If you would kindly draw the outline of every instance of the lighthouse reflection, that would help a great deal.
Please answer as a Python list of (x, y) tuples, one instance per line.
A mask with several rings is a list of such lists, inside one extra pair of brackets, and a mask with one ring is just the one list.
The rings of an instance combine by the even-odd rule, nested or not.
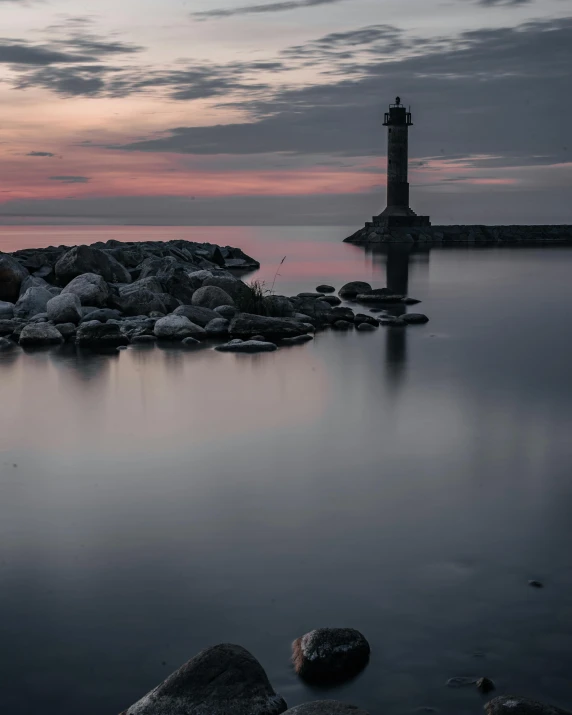
[[(365, 247), (365, 251), (371, 258), (372, 264), (385, 274), (386, 286), (398, 295), (409, 295), (410, 280), (411, 274), (415, 274), (416, 282), (425, 282), (424, 278), (428, 278), (430, 255), (430, 247), (421, 247), (405, 244), (387, 244)], [(407, 345), (408, 327), (385, 327), (386, 342), (385, 357), (386, 370), (390, 383), (398, 387), (406, 374), (407, 356)], [(393, 316), (398, 317), (406, 313), (408, 309), (406, 305), (396, 304), (385, 307), (386, 312)]]

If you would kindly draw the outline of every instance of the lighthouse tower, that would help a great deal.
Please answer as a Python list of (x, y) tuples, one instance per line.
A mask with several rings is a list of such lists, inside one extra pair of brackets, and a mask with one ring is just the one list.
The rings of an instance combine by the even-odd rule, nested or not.
[(395, 104), (390, 104), (389, 111), (385, 113), (384, 126), (388, 127), (387, 185), (387, 208), (378, 216), (374, 217), (373, 221), (374, 225), (389, 228), (399, 228), (431, 226), (429, 216), (418, 216), (409, 206), (408, 159), (408, 134), (409, 128), (412, 124), (411, 112), (402, 105), (400, 97), (396, 97)]

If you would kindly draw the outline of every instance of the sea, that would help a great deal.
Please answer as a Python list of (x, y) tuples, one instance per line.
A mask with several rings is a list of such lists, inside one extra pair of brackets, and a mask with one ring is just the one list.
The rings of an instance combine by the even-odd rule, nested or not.
[[(355, 280), (398, 286), (422, 303), (409, 309), (429, 315), (429, 324), (399, 329), (383, 327), (373, 333), (323, 331), (310, 343), (260, 355), (221, 354), (212, 350), (186, 351), (173, 346), (134, 346), (113, 356), (78, 352), (72, 347), (0, 354), (0, 711), (10, 715), (117, 715), (202, 649), (221, 642), (242, 644), (260, 660), (273, 686), (291, 706), (312, 700), (335, 699), (355, 704), (374, 715), (479, 713), (487, 699), (473, 686), (450, 688), (448, 679), (490, 677), (498, 694), (518, 694), (572, 708), (572, 381), (572, 250), (565, 247), (379, 249), (373, 251), (341, 242), (356, 227), (5, 227), (0, 227), (0, 250), (118, 239), (122, 241), (183, 239), (238, 246), (261, 262), (261, 269), (244, 277), (285, 295)], [(291, 641), (310, 630), (325, 626), (358, 628), (371, 643), (371, 662), (360, 677), (338, 688), (314, 689), (299, 681), (290, 664)]]

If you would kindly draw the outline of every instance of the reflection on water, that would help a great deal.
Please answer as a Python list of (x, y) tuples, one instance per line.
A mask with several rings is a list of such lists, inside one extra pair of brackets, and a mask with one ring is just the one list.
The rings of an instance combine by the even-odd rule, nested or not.
[[(359, 680), (326, 695), (394, 715), (429, 707), (453, 715), (478, 712), (484, 701), (476, 690), (444, 688), (447, 678), (468, 675), (492, 677), (500, 692), (517, 692), (571, 707), (569, 679), (572, 633), (570, 544), (571, 526), (569, 359), (572, 343), (565, 321), (572, 305), (568, 249), (387, 251), (371, 253), (341, 244), (324, 230), (300, 235), (268, 229), (237, 242), (227, 228), (217, 242), (238, 244), (264, 261), (260, 275), (271, 282), (278, 257), (290, 253), (278, 279), (279, 291), (290, 294), (326, 282), (367, 281), (418, 297), (430, 324), (363, 334), (324, 332), (309, 344), (254, 357), (139, 345), (113, 356), (79, 353), (68, 347), (0, 355), (0, 396), (3, 408), (0, 435), (0, 627), (2, 634), (3, 709), (13, 715), (96, 715), (119, 712), (205, 645), (237, 641), (254, 652), (289, 705), (325, 697), (298, 682), (289, 668), (289, 643), (304, 631), (327, 624), (357, 627), (368, 636), (374, 650), (370, 666)], [(546, 582), (542, 592), (527, 588), (530, 577)]]

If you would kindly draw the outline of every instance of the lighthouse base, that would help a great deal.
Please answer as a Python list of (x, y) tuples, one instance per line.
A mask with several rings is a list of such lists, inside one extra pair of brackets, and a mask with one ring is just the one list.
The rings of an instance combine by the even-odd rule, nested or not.
[(430, 217), (426, 216), (418, 216), (414, 211), (409, 208), (395, 207), (388, 207), (379, 215), (373, 217), (372, 222), (365, 223), (367, 228), (374, 227), (389, 230), (396, 228), (418, 228), (431, 226)]

